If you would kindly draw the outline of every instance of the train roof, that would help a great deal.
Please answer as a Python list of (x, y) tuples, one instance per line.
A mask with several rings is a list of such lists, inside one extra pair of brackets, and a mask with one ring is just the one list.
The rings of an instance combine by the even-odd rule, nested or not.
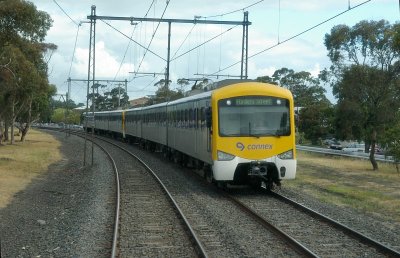
[(173, 105), (198, 99), (206, 98), (212, 95), (212, 91), (208, 91), (206, 92), (205, 92), (190, 96), (179, 99), (169, 102), (168, 101), (168, 105)]

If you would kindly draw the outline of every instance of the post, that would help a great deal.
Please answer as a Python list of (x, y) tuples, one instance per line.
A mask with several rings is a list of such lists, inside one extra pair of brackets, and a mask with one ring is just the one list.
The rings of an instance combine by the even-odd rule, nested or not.
[[(171, 22), (168, 22), (168, 38), (167, 55), (167, 60), (166, 77), (166, 89), (168, 93), (169, 85), (169, 79), (170, 61), (170, 49), (171, 31)], [(168, 95), (167, 98), (168, 100)]]
[(242, 48), (241, 67), (241, 74), (240, 78), (243, 79), (247, 79), (248, 77), (248, 24), (249, 26), (248, 17), (248, 11), (244, 12), (243, 28), (242, 43)]
[[(85, 116), (86, 114), (85, 125), (86, 130), (85, 132), (84, 153), (84, 160), (83, 165), (85, 166), (86, 165), (87, 133), (88, 126), (89, 108), (89, 91), (91, 79), (92, 57), (92, 47), (93, 49), (93, 84), (94, 82), (94, 51), (94, 47), (91, 45), (94, 45), (95, 23), (96, 19), (95, 15), (96, 11), (96, 6), (93, 5), (91, 8), (90, 29), (89, 51), (88, 73), (87, 86), (87, 94), (86, 109)], [(92, 129), (92, 134), (94, 130), (94, 116), (93, 118)], [(92, 165), (93, 163), (93, 143), (92, 145)], [(92, 105), (93, 103), (93, 96), (92, 98)]]

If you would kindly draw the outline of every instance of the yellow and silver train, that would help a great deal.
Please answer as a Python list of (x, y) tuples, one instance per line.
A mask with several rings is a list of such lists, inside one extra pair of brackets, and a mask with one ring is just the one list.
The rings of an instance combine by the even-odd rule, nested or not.
[[(293, 98), (290, 91), (279, 86), (256, 82), (238, 82), (203, 93), (173, 101), (145, 107), (117, 111), (95, 112), (93, 127), (96, 133), (105, 133), (124, 138), (130, 142), (135, 142), (148, 149), (162, 151), (166, 156), (177, 162), (204, 170), (207, 178), (220, 184), (250, 184), (259, 188), (263, 183), (269, 189), (276, 185), (280, 185), (281, 179), (294, 179), (296, 174), (296, 163), (294, 109)], [(93, 118), (91, 113), (84, 119), (90, 119), (89, 124), (86, 129), (91, 131)]]

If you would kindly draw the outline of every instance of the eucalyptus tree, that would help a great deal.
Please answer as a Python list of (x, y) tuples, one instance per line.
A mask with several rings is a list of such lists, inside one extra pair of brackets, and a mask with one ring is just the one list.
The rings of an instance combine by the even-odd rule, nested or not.
[(371, 147), (370, 160), (374, 170), (379, 169), (374, 154), (377, 141), (387, 125), (393, 122), (394, 117), (400, 106), (399, 97), (399, 55), (400, 41), (395, 39), (400, 36), (400, 28), (399, 24), (390, 25), (386, 20), (374, 21), (367, 21), (363, 20), (352, 27), (345, 25), (338, 25), (333, 27), (330, 34), (325, 34), (325, 42), (332, 65), (328, 73), (328, 78), (332, 84), (334, 94), (337, 99), (337, 127), (341, 132), (343, 138), (362, 136)]
[[(4, 119), (6, 123), (10, 123), (12, 132), (14, 123), (18, 116), (21, 123), (28, 123), (27, 129), (29, 129), (29, 125), (33, 120), (31, 115), (33, 114), (32, 109), (45, 99), (44, 101), (49, 101), (48, 94), (53, 92), (47, 78), (47, 66), (50, 56), (57, 48), (54, 44), (44, 43), (45, 36), (52, 24), (52, 20), (48, 14), (42, 11), (37, 10), (34, 4), (28, 1), (20, 0), (0, 0), (0, 65), (4, 66), (0, 68), (0, 92), (3, 97), (0, 101), (0, 109), (6, 111), (5, 114), (1, 114), (0, 119)], [(11, 132), (11, 141), (13, 144), (14, 136)], [(8, 134), (7, 124), (6, 131)], [(6, 63), (7, 67), (3, 65)]]

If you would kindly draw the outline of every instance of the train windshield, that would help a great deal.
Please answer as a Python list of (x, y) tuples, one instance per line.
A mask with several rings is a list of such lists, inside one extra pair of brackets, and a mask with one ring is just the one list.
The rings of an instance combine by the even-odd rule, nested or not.
[(256, 137), (267, 136), (285, 136), (290, 135), (289, 106), (289, 100), (281, 98), (262, 96), (248, 96), (244, 97), (238, 97), (220, 100), (218, 103), (219, 123), (219, 136), (252, 136)]

